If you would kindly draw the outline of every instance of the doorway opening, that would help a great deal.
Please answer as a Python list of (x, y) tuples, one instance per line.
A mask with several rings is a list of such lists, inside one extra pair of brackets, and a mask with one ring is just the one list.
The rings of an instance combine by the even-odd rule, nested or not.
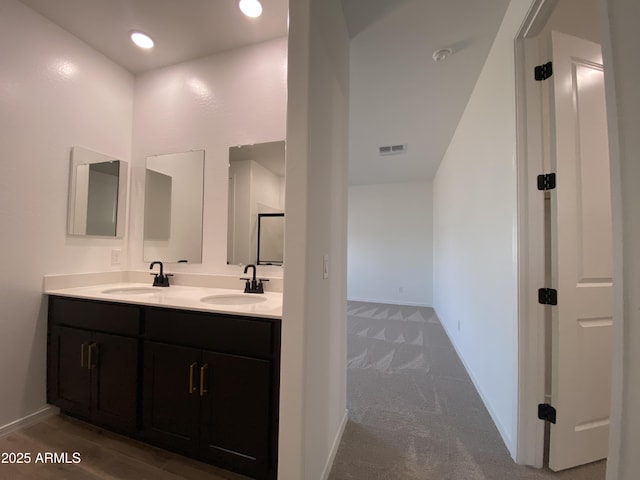
[[(541, 1), (536, 5), (517, 39), (519, 158), (524, 159), (519, 175), (520, 279), (520, 386), (518, 462), (540, 467), (544, 464), (557, 471), (598, 460), (607, 456), (610, 403), (612, 306), (612, 244), (611, 207), (604, 79), (601, 55), (600, 16), (597, 1)], [(533, 413), (540, 405), (548, 406), (557, 413), (556, 423), (539, 421)], [(535, 185), (538, 175), (556, 173), (557, 188), (544, 191), (550, 185)], [(535, 78), (534, 67), (551, 61), (552, 76), (545, 79)], [(550, 289), (557, 297), (544, 306), (539, 295), (541, 288)]]

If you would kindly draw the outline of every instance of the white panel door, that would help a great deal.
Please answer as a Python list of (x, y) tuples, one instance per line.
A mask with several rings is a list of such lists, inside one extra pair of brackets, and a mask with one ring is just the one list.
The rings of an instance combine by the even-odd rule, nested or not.
[(612, 234), (610, 182), (604, 80), (600, 45), (553, 31), (552, 36), (553, 62), (552, 91), (552, 137), (555, 144), (551, 157), (552, 169), (557, 175), (557, 187), (551, 194), (552, 262), (552, 281), (558, 292), (558, 305), (552, 307), (552, 405), (557, 409), (557, 424), (551, 424), (549, 467), (556, 471), (607, 457), (609, 426), (612, 329)]

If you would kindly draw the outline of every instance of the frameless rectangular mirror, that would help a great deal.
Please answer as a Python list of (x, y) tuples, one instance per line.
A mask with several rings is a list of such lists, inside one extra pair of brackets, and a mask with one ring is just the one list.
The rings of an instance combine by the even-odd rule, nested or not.
[(75, 145), (71, 150), (71, 159), (68, 222), (68, 231), (70, 235), (119, 237), (123, 236), (126, 205), (127, 171), (127, 163), (112, 157)]
[[(282, 265), (283, 237), (277, 231), (276, 223), (283, 223), (284, 216), (285, 178), (285, 140), (264, 143), (231, 147), (229, 151), (228, 229), (227, 264), (259, 264), (258, 252), (261, 248), (260, 260), (265, 259), (264, 264), (269, 263)], [(279, 219), (272, 225), (266, 226), (266, 232), (261, 232), (262, 236), (269, 234), (269, 241), (264, 236), (259, 248), (259, 238), (258, 234), (260, 214), (279, 214)], [(266, 259), (265, 249), (275, 258)]]
[(166, 154), (147, 157), (146, 161), (143, 258), (149, 262), (157, 260), (165, 262), (202, 263), (203, 202), (204, 180), (204, 150), (170, 154)]

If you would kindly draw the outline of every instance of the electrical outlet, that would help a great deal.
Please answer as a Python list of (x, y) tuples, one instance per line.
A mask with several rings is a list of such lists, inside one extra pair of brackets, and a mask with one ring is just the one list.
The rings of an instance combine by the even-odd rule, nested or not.
[(398, 289), (398, 291), (401, 295), (404, 291), (404, 287), (400, 286)]
[(461, 327), (460, 321), (458, 318), (457, 325), (457, 330), (460, 331)]
[(121, 263), (121, 250), (119, 249), (112, 249), (111, 252), (111, 264), (114, 265), (120, 265)]

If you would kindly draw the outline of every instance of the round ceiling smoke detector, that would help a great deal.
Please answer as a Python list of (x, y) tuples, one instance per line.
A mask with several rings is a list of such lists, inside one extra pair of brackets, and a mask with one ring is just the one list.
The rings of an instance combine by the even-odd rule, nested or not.
[(452, 49), (448, 48), (444, 49), (442, 49), (438, 50), (433, 53), (432, 57), (435, 62), (440, 62), (444, 60), (449, 57), (452, 53)]

